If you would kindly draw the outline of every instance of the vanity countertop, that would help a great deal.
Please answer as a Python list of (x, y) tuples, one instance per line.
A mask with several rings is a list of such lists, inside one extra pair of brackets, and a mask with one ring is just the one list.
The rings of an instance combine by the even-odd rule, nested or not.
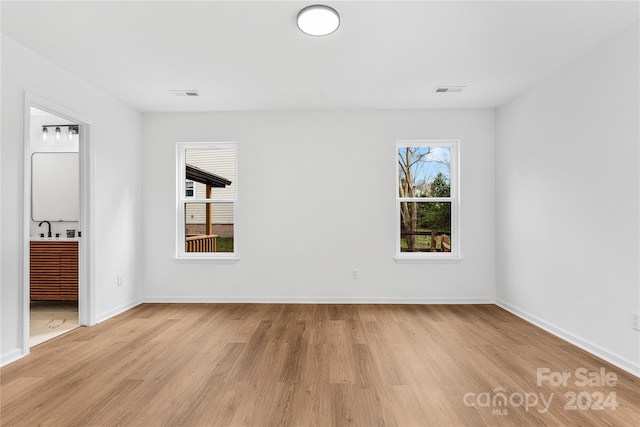
[(29, 241), (48, 242), (62, 242), (69, 241), (67, 242), (79, 241), (80, 238), (76, 237), (72, 238), (62, 237), (62, 236), (58, 238), (54, 237), (50, 238), (45, 237), (43, 238), (39, 236), (31, 236)]

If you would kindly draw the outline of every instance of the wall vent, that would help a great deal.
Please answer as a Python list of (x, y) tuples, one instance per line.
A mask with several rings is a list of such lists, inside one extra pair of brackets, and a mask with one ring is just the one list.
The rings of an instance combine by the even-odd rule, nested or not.
[(466, 86), (443, 86), (439, 87), (436, 87), (435, 92), (436, 93), (458, 93), (462, 92), (465, 87)]
[(174, 94), (176, 96), (182, 96), (195, 97), (199, 96), (199, 92), (196, 90), (170, 90), (170, 92)]

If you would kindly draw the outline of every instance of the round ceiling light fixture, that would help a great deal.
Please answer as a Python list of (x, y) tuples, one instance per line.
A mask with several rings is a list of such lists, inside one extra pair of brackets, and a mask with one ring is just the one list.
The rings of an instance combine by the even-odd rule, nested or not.
[(340, 24), (340, 16), (336, 10), (326, 5), (311, 5), (300, 10), (297, 17), (297, 24), (299, 29), (305, 34), (313, 36), (323, 36), (328, 35), (336, 31)]

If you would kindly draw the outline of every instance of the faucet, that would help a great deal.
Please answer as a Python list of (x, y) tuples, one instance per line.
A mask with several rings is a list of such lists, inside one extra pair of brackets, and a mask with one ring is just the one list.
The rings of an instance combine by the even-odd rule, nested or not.
[(50, 238), (52, 237), (51, 229), (51, 225), (49, 221), (43, 221), (39, 223), (39, 227), (41, 227), (43, 223), (49, 224), (48, 225), (48, 233), (47, 237)]

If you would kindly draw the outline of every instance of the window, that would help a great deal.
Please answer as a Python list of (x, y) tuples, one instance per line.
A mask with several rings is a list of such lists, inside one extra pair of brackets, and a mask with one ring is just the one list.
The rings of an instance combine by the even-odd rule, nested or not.
[(458, 141), (401, 141), (396, 144), (396, 165), (397, 169), (396, 198), (397, 221), (396, 244), (396, 261), (455, 260), (460, 258), (458, 214), (459, 203), (458, 186)]
[(236, 145), (232, 143), (177, 143), (177, 195), (177, 224), (176, 259), (234, 259), (237, 252), (235, 238), (235, 225), (237, 193), (236, 156)]
[(195, 189), (194, 185), (195, 185), (194, 181), (189, 180), (185, 180), (185, 198), (189, 199), (193, 199), (195, 196), (194, 189)]

